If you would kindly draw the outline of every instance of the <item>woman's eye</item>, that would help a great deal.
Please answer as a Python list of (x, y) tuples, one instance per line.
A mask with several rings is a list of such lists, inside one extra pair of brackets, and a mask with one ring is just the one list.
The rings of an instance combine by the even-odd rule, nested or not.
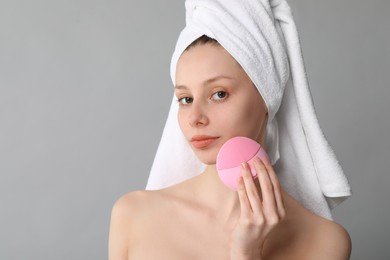
[(184, 97), (179, 99), (178, 98), (178, 102), (181, 104), (188, 104), (192, 102), (193, 100), (192, 98), (188, 97)]
[(223, 91), (219, 91), (215, 93), (212, 96), (213, 99), (218, 101), (226, 99), (226, 98), (228, 94), (227, 92)]

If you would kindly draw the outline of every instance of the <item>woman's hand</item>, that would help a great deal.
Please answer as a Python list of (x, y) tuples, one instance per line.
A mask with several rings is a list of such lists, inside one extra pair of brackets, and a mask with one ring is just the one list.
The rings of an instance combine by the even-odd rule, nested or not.
[[(231, 259), (261, 259), (261, 252), (265, 239), (270, 232), (285, 217), (285, 210), (282, 198), (282, 194), (280, 185), (276, 175), (270, 162), (265, 158), (263, 162), (259, 158), (255, 158), (253, 164), (257, 172), (258, 178), (254, 180), (252, 176), (251, 171), (247, 163), (242, 164), (242, 176), (239, 181), (237, 190), (239, 198), (241, 209), (240, 217), (230, 236), (230, 247)], [(260, 182), (259, 191), (254, 182)]]

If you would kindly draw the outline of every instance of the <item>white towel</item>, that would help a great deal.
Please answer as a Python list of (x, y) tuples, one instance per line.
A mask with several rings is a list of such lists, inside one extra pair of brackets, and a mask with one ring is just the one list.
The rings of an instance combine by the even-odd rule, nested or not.
[[(186, 26), (180, 34), (171, 62), (171, 77), (174, 85), (177, 61), (187, 46), (202, 35), (215, 39), (233, 56), (246, 72), (256, 86), (265, 101), (269, 113), (267, 127), (266, 146), (267, 152), (284, 189), (304, 206), (316, 214), (332, 220), (331, 209), (352, 194), (350, 186), (339, 164), (318, 123), (306, 75), (297, 31), (290, 8), (286, 0), (186, 0)], [(178, 103), (172, 100), (170, 111), (149, 177), (146, 189), (160, 189), (178, 183), (201, 173), (204, 167), (191, 150), (180, 129), (177, 120)]]

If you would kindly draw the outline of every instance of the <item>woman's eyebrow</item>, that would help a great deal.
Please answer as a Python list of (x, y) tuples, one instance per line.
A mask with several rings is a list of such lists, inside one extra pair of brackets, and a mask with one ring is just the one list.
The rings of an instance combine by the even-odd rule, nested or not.
[(225, 79), (234, 80), (234, 78), (227, 76), (223, 75), (219, 75), (219, 76), (214, 77), (207, 80), (203, 83), (203, 85), (207, 85), (214, 82), (219, 80), (221, 79)]
[(176, 87), (175, 85), (175, 90), (186, 89), (187, 89), (189, 88), (183, 85), (177, 85)]
[[(204, 81), (202, 85), (204, 86), (212, 83), (221, 79), (224, 79), (235, 80), (234, 78), (224, 75), (218, 75), (220, 76), (216, 76), (209, 79), (205, 81)], [(175, 89), (188, 89), (188, 87), (184, 85), (179, 85), (175, 86)]]

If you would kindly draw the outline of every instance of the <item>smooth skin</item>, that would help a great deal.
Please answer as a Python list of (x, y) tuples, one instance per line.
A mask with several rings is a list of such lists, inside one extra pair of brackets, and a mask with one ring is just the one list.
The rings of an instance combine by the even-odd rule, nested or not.
[[(242, 68), (238, 64), (222, 47), (211, 44), (202, 44), (194, 47), (183, 53), (177, 65), (175, 93), (179, 103), (178, 122), (183, 133), (198, 159), (207, 165), (205, 170), (200, 174), (183, 182), (164, 189), (153, 191), (135, 191), (122, 196), (115, 204), (112, 211), (109, 242), (109, 260), (140, 259), (284, 259), (294, 260), (317, 259), (349, 259), (351, 250), (350, 237), (344, 228), (338, 224), (313, 214), (282, 189), (274, 169), (268, 160), (255, 160), (254, 165), (259, 178), (253, 180), (247, 163), (242, 165), (242, 174), (237, 191), (229, 190), (219, 179), (215, 165), (217, 153), (224, 142), (234, 136), (240, 135), (249, 137), (259, 142), (265, 148), (265, 124), (268, 114), (261, 96)], [(202, 135), (218, 137), (211, 145), (201, 149), (193, 147), (190, 142), (193, 135)]]
[(254, 159), (254, 166), (258, 175), (258, 179), (255, 179), (259, 182), (260, 190), (260, 195), (254, 180), (253, 180), (250, 169), (246, 162), (242, 163), (242, 178), (240, 178), (237, 191), (240, 202), (241, 213), (238, 221), (232, 232), (230, 239), (231, 256), (238, 259), (262, 259), (262, 252), (265, 240), (268, 234), (282, 221), (285, 216), (285, 209), (282, 196), (281, 188), (275, 173), (267, 160), (265, 159), (266, 166), (258, 157)]

